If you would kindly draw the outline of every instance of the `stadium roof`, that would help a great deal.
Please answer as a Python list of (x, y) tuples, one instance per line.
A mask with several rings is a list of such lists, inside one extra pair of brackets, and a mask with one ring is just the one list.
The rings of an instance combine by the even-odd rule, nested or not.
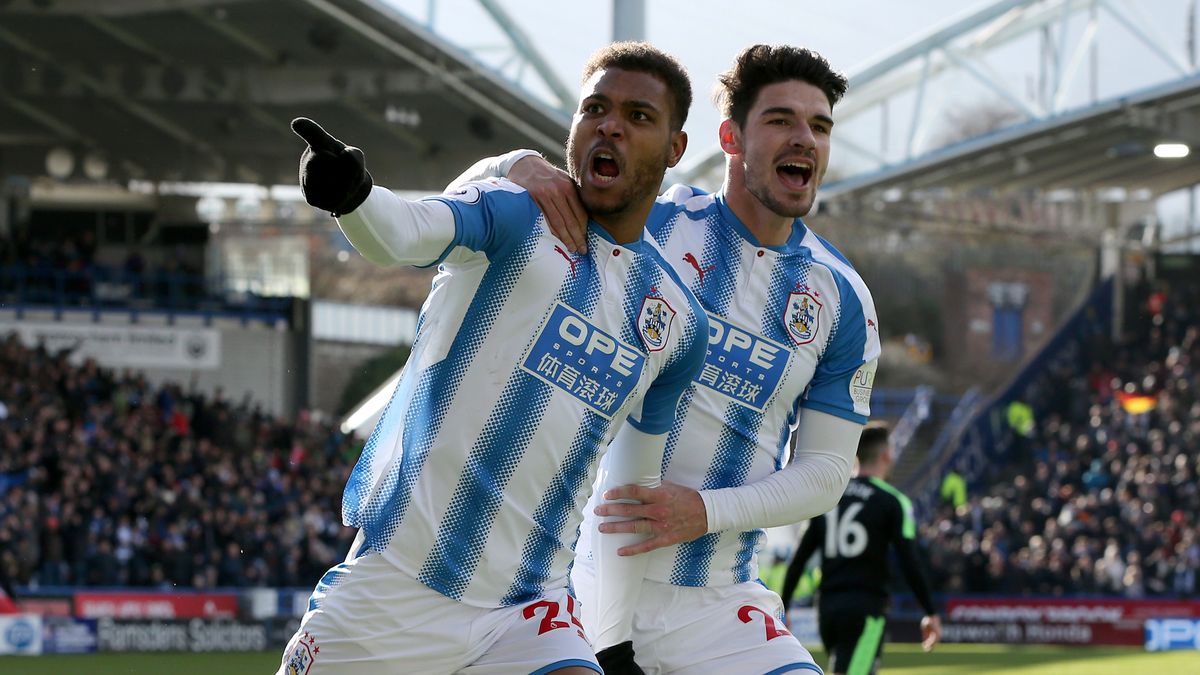
[[(291, 117), (310, 116), (346, 142), (363, 147), (378, 182), (399, 189), (437, 189), (478, 157), (529, 146), (559, 160), (570, 119), (536, 100), (379, 0), (0, 0), (0, 175), (43, 175), (51, 148), (66, 147), (76, 158), (74, 176), (105, 163), (109, 177), (169, 181), (208, 181), (294, 184), (301, 142), (287, 128)], [(89, 154), (106, 161), (83, 164)]]
[(1156, 196), (1200, 182), (1200, 163), (1194, 158), (1159, 158), (1154, 151), (1156, 144), (1170, 142), (1187, 145), (1200, 152), (1200, 76), (1192, 76), (1072, 113), (1014, 126), (944, 148), (912, 161), (824, 185), (822, 198), (829, 201), (861, 198), (889, 190), (907, 192), (944, 189), (960, 195), (984, 187), (999, 191), (1122, 188), (1128, 190), (1148, 190)]

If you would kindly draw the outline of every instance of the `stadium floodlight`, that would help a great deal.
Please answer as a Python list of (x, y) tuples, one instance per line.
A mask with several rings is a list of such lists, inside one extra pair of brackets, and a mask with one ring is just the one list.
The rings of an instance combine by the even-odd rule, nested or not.
[(75, 156), (69, 149), (59, 146), (49, 150), (46, 157), (45, 166), (47, 173), (52, 177), (60, 180), (69, 177), (75, 168)]
[(1181, 143), (1159, 143), (1154, 148), (1154, 155), (1159, 158), (1181, 158), (1186, 157), (1190, 154), (1190, 149), (1188, 145)]
[(89, 179), (97, 181), (103, 180), (108, 176), (109, 166), (107, 159), (101, 154), (94, 152), (90, 152), (84, 156), (82, 164), (83, 172)]

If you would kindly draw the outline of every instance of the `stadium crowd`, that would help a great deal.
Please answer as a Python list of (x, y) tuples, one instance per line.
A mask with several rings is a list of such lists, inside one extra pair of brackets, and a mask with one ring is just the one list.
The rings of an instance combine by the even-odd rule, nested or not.
[[(23, 346), (13, 335), (0, 340), (0, 581), (20, 586), (242, 587), (311, 585), (348, 548), (354, 532), (339, 523), (341, 491), (362, 444), (307, 413), (296, 424), (272, 417), (248, 401), (234, 402), (220, 392), (210, 396), (173, 384), (153, 386), (137, 373), (115, 373), (89, 361), (74, 366), (69, 355)], [(1162, 287), (1149, 294), (1124, 341), (1115, 345), (1095, 322), (1027, 389), (1023, 399), (1034, 412), (1031, 428), (1011, 434), (1013, 465), (997, 473), (994, 485), (960, 506), (945, 504), (921, 525), (936, 589), (945, 592), (1059, 595), (1068, 594), (1196, 596), (1200, 583), (1200, 380), (1193, 366), (1200, 362), (1200, 287)]]
[(0, 340), (0, 580), (31, 587), (60, 585), (174, 587), (310, 586), (347, 550), (354, 533), (339, 523), (341, 490), (360, 449), (354, 438), (307, 414), (292, 424), (268, 415), (248, 401), (233, 402), (219, 392), (207, 396), (172, 383), (154, 387), (138, 374), (112, 372), (90, 361), (73, 366), (67, 354), (25, 347), (13, 335)]
[(1031, 424), (1011, 431), (1013, 464), (985, 491), (957, 507), (947, 503), (921, 526), (935, 578), (944, 592), (1056, 595), (1076, 594), (1195, 597), (1200, 586), (1200, 482), (1200, 374), (1200, 285), (1171, 286), (1163, 283), (1139, 296), (1144, 300), (1120, 343), (1108, 340), (1106, 328), (1093, 320), (1079, 337), (1026, 391), (1023, 400), (1033, 412)]

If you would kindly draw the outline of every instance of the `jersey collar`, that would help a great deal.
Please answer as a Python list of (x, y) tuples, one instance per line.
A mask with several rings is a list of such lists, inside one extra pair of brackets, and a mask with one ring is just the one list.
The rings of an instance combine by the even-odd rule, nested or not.
[(800, 218), (794, 219), (791, 233), (788, 239), (784, 244), (775, 246), (763, 246), (727, 204), (723, 191), (715, 196), (715, 201), (722, 216), (731, 226), (736, 233), (753, 246), (780, 252), (790, 252), (799, 250), (802, 242), (808, 231), (806, 226)]

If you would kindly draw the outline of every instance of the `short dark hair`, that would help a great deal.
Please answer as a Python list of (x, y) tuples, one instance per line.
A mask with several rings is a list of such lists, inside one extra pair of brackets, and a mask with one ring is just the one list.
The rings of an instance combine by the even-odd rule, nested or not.
[(585, 82), (598, 71), (613, 68), (634, 72), (645, 73), (656, 77), (666, 85), (673, 98), (670, 119), (672, 131), (680, 131), (686, 121), (693, 97), (690, 79), (686, 69), (678, 60), (646, 42), (613, 42), (596, 51), (584, 66), (581, 82)]
[(832, 109), (845, 93), (848, 85), (847, 77), (833, 68), (825, 58), (813, 50), (785, 45), (770, 45), (758, 44), (747, 48), (738, 55), (732, 68), (718, 76), (718, 85), (715, 97), (719, 109), (725, 117), (731, 119), (740, 126), (744, 126), (749, 112), (762, 88), (774, 83), (795, 80), (806, 82), (820, 89), (826, 96)]
[(864, 428), (860, 438), (857, 450), (857, 457), (860, 465), (870, 464), (880, 457), (887, 448), (889, 440), (889, 428), (887, 424), (882, 422), (869, 422)]

